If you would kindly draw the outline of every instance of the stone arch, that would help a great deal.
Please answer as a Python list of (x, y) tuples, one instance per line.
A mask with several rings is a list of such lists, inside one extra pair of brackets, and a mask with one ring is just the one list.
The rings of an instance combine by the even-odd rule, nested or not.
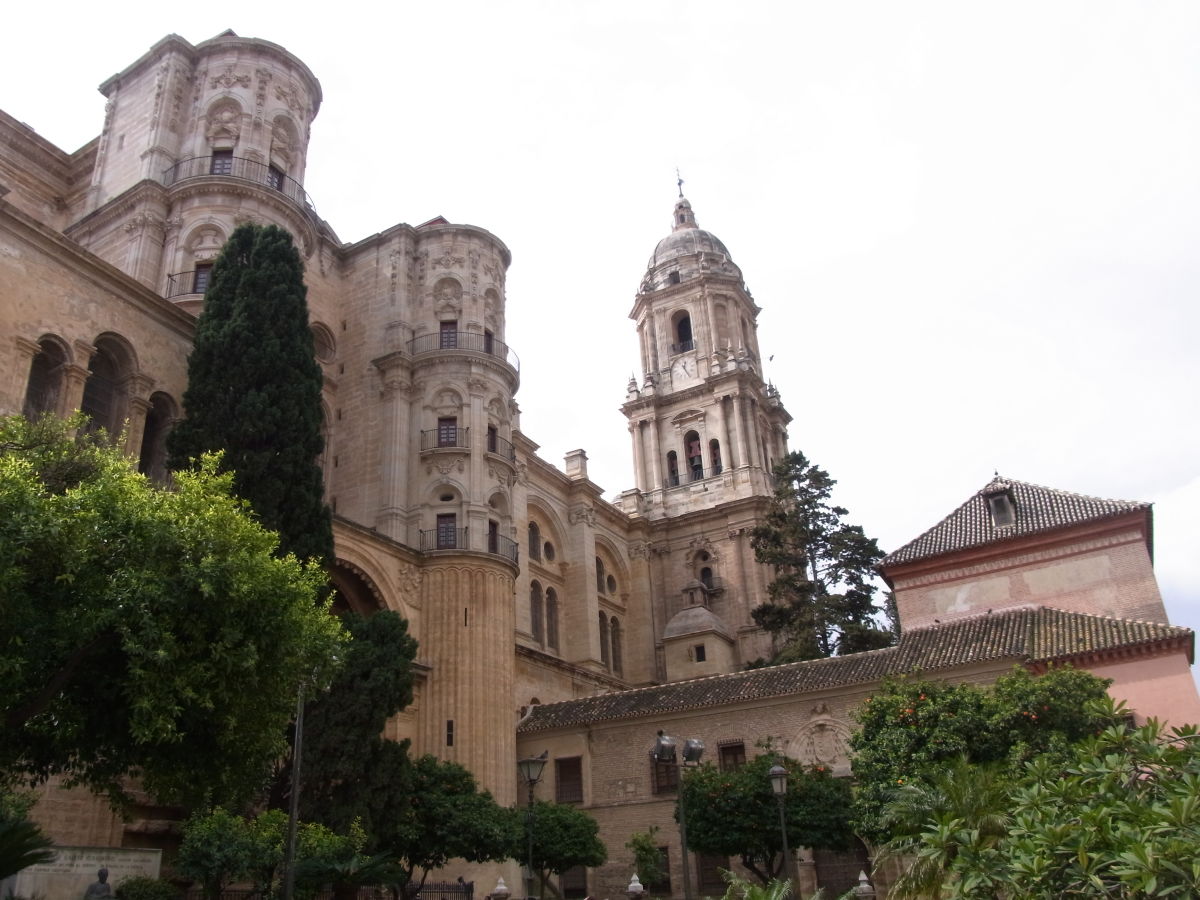
[(502, 490), (495, 490), (489, 497), (487, 502), (489, 509), (493, 510), (498, 516), (507, 521), (510, 517), (510, 503), (507, 493)]
[(130, 381), (138, 372), (137, 358), (132, 346), (125, 338), (109, 331), (98, 336), (93, 343), (95, 350), (88, 363), (89, 374), (84, 386), (81, 409), (90, 419), (85, 427), (89, 432), (104, 429), (113, 441), (119, 435), (129, 412)]
[(211, 149), (232, 149), (237, 145), (240, 135), (244, 111), (240, 102), (232, 96), (226, 95), (214, 100), (209, 106), (205, 115), (205, 134)]
[(37, 349), (30, 363), (23, 412), (26, 418), (32, 419), (44, 413), (60, 414), (64, 391), (66, 370), (72, 360), (71, 351), (65, 340), (55, 334), (45, 334), (37, 341)]
[[(562, 536), (565, 532), (560, 519), (551, 509), (533, 500), (526, 503), (526, 518), (529, 523), (536, 523), (539, 529), (541, 545), (538, 554), (535, 558), (541, 558), (548, 562), (553, 562), (562, 551), (564, 546)], [(548, 555), (546, 552), (546, 545), (550, 545), (551, 549)]]
[(497, 425), (508, 425), (510, 421), (509, 409), (507, 401), (500, 395), (496, 393), (487, 404), (487, 412), (490, 419), (494, 420)]
[(462, 410), (464, 401), (461, 393), (455, 388), (448, 386), (444, 386), (434, 390), (431, 395), (431, 400), (428, 408), (437, 413), (456, 413)]
[[(621, 603), (621, 594), (628, 591), (630, 584), (629, 571), (622, 556), (615, 545), (602, 535), (596, 535), (595, 542), (597, 563), (603, 563), (604, 590), (599, 592), (611, 602)], [(597, 565), (597, 588), (600, 589), (600, 566)]]
[(144, 424), (138, 467), (140, 471), (156, 483), (165, 484), (169, 478), (167, 466), (167, 437), (180, 415), (179, 406), (169, 394), (159, 391), (150, 396)]
[(693, 327), (690, 312), (684, 308), (674, 312), (671, 317), (672, 353), (682, 353), (694, 348)]
[(376, 582), (361, 567), (339, 557), (329, 571), (329, 577), (336, 591), (332, 611), (339, 614), (352, 611), (365, 617), (388, 608), (386, 601)]
[(227, 239), (226, 229), (216, 221), (206, 220), (196, 224), (187, 232), (181, 245), (183, 249), (183, 256), (180, 261), (181, 265), (194, 267), (198, 263), (212, 263), (219, 254)]

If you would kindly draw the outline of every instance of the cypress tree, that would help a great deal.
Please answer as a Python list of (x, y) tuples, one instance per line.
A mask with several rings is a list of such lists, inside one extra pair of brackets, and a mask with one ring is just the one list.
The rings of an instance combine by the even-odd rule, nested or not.
[(323, 499), (323, 477), (317, 461), (323, 449), (321, 399), (323, 377), (315, 355), (308, 314), (302, 264), (289, 232), (275, 226), (242, 225), (234, 231), (214, 265), (189, 362), (184, 418), (168, 437), (171, 469), (187, 468), (205, 451), (224, 450), (223, 468), (233, 471), (236, 493), (247, 500), (264, 525), (280, 533), (280, 552), (330, 563), (333, 555), (331, 514)]

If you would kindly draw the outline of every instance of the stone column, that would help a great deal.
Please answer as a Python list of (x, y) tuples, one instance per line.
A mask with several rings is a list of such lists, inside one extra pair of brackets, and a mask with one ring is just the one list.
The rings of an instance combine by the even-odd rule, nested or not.
[(383, 380), (380, 443), (381, 447), (380, 474), (381, 489), (375, 516), (377, 528), (387, 536), (402, 543), (408, 543), (405, 515), (408, 504), (408, 462), (411, 454), (410, 427), (410, 400), (412, 389), (407, 363), (397, 352), (375, 361)]
[(645, 475), (642, 442), (641, 421), (630, 421), (628, 428), (632, 438), (632, 447), (635, 472), (635, 487), (641, 491), (647, 490), (645, 483)]
[(738, 462), (740, 466), (749, 466), (751, 458), (747, 446), (747, 439), (745, 411), (741, 392), (732, 394), (734, 413)]
[(651, 440), (651, 453), (652, 463), (650, 470), (652, 479), (651, 490), (660, 490), (663, 485), (662, 473), (663, 459), (659, 438), (659, 420), (655, 418), (648, 421)]
[(143, 375), (133, 375), (125, 380), (124, 390), (127, 404), (125, 422), (125, 434), (124, 451), (127, 455), (136, 459), (140, 456), (147, 414), (151, 406), (149, 397), (154, 381)]

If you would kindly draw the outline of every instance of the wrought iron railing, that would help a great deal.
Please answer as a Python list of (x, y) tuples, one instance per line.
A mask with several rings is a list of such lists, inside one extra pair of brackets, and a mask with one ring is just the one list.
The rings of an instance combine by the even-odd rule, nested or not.
[(667, 489), (680, 486), (684, 484), (718, 476), (724, 471), (724, 466), (720, 464), (709, 468), (692, 467), (673, 475), (668, 475), (663, 481), (663, 488)]
[(203, 177), (228, 177), (264, 186), (277, 191), (316, 215), (315, 206), (301, 184), (283, 173), (275, 167), (263, 162), (240, 157), (224, 157), (202, 156), (182, 160), (163, 172), (163, 184), (168, 187), (188, 179)]
[(420, 448), (421, 452), (442, 448), (452, 448), (465, 449), (469, 447), (468, 436), (469, 428), (454, 426), (455, 427), (424, 430), (420, 432)]
[(515, 447), (511, 442), (496, 435), (489, 433), (486, 444), (486, 448), (487, 452), (499, 455), (511, 461), (516, 459)]
[(446, 550), (463, 550), (467, 549), (468, 528), (441, 528), (426, 530), (421, 530), (419, 534), (421, 551)]
[(435, 332), (418, 336), (408, 341), (408, 351), (413, 355), (442, 351), (467, 351), (480, 352), (500, 359), (519, 372), (519, 360), (516, 354), (508, 345), (489, 334), (474, 332), (454, 332)]
[(501, 535), (489, 533), (488, 540), (487, 552), (496, 555), (506, 558), (517, 565), (519, 554), (519, 545), (513, 540), (507, 537)]
[[(205, 292), (207, 285), (207, 277), (202, 277), (201, 281), (197, 282), (197, 272), (194, 270), (168, 275), (168, 283), (166, 295), (167, 299), (190, 294), (201, 294)], [(201, 276), (206, 276), (207, 272), (201, 272)]]

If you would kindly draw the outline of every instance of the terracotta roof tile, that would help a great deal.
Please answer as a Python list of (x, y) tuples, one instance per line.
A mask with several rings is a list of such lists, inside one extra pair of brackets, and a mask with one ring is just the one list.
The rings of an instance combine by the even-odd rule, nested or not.
[(1111, 618), (1033, 606), (972, 617), (907, 632), (896, 647), (828, 659), (814, 660), (600, 695), (534, 707), (517, 728), (520, 733), (584, 725), (601, 721), (644, 717), (873, 682), (889, 675), (921, 670), (927, 672), (996, 659), (1029, 663), (1048, 662), (1082, 654), (1143, 647), (1171, 640), (1190, 647), (1194, 632), (1184, 627)]
[[(1150, 503), (1103, 499), (1002, 478), (998, 475), (940, 522), (912, 541), (885, 557), (881, 564), (883, 568), (1013, 538), (1150, 508)], [(988, 507), (988, 496), (1008, 493), (1014, 508), (1015, 520), (1011, 525), (995, 525)]]

